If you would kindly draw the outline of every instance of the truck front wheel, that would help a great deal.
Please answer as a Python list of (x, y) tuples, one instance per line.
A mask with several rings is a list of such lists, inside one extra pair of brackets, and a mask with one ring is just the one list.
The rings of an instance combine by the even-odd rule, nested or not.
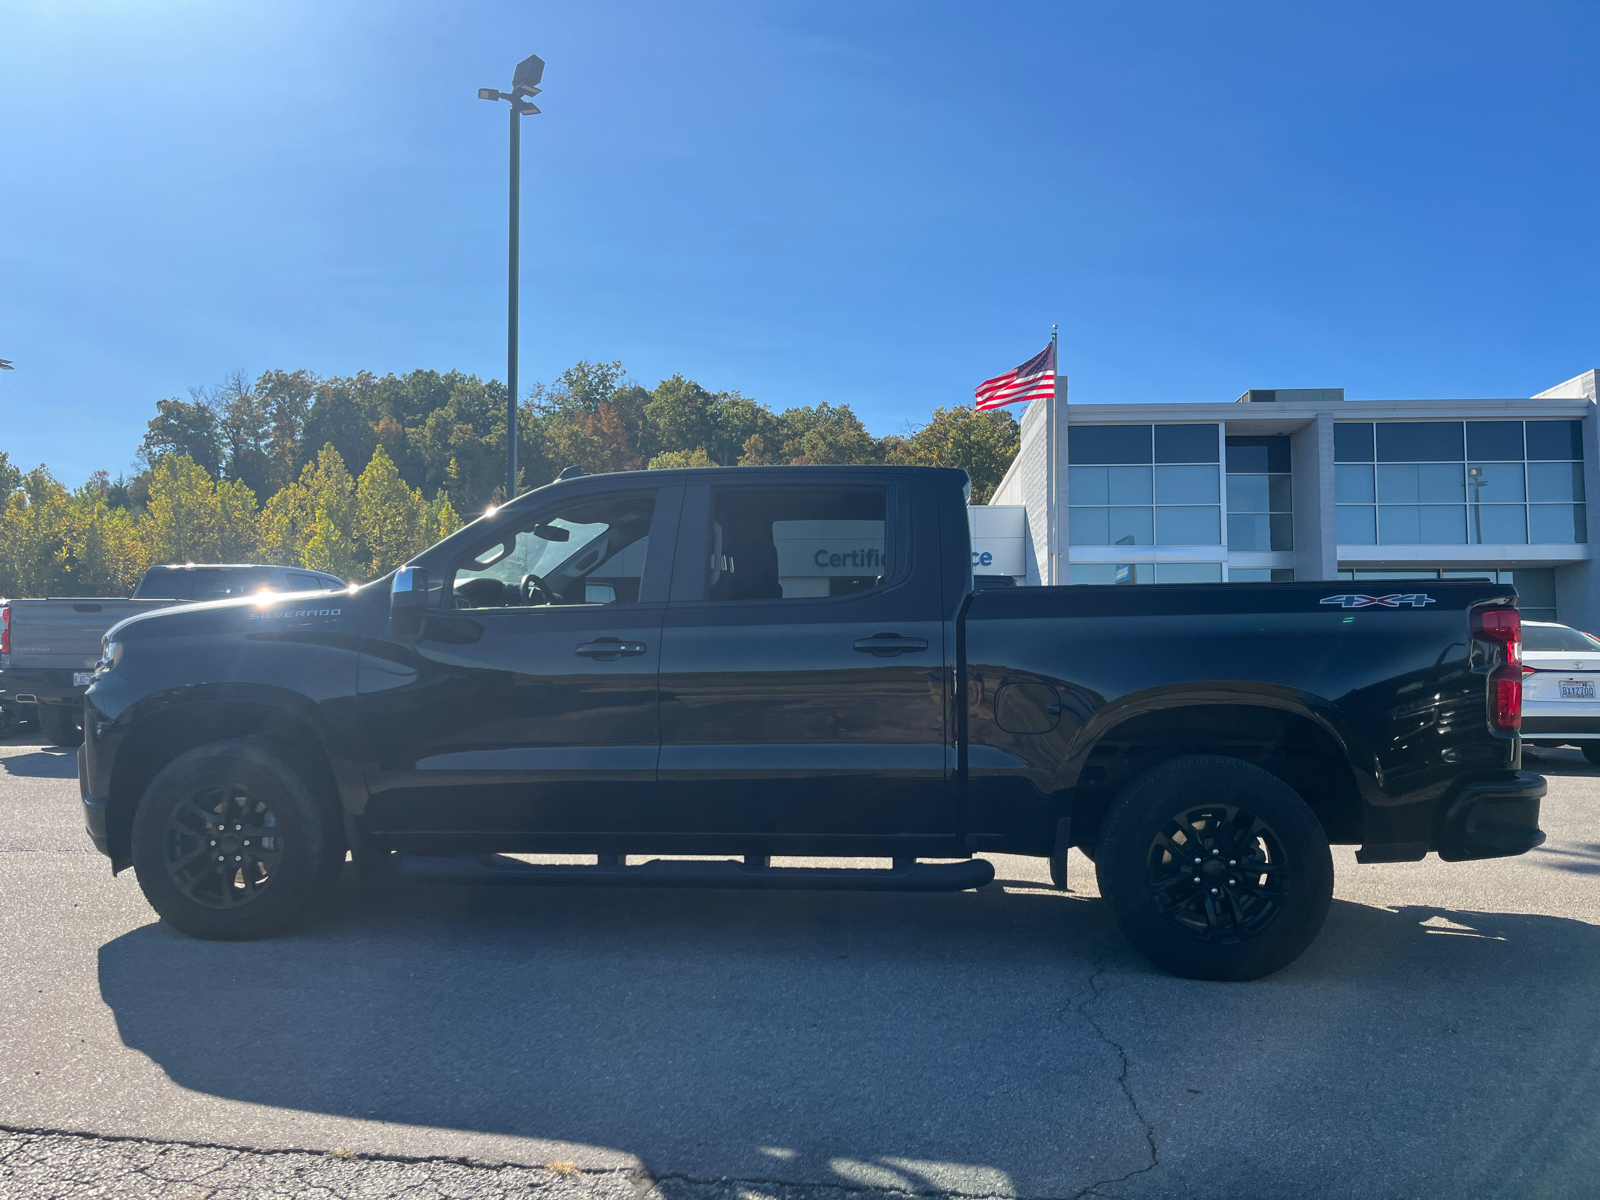
[(1179, 976), (1210, 980), (1251, 980), (1271, 974), (1296, 959), (1319, 933), (1332, 899), (1333, 871), (1328, 840), (1315, 814), (1290, 787), (1263, 769), (1235, 758), (1187, 755), (1153, 767), (1127, 784), (1107, 815), (1098, 844), (1098, 885), (1125, 935), (1153, 963)]
[(203, 745), (175, 759), (156, 775), (139, 802), (133, 821), (132, 856), (138, 881), (149, 903), (164, 920), (183, 933), (204, 939), (241, 940), (274, 936), (302, 924), (326, 896), (344, 861), (344, 844), (337, 819), (320, 805), (299, 773), (258, 739), (244, 738)]

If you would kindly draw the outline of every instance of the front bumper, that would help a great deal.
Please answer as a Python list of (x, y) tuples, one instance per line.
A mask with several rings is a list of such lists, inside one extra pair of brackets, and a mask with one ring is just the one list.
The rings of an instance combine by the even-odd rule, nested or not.
[(1435, 844), (1440, 859), (1451, 862), (1519, 855), (1542, 844), (1547, 837), (1538, 827), (1540, 801), (1547, 791), (1546, 779), (1533, 772), (1517, 771), (1510, 778), (1473, 781), (1464, 785), (1445, 811)]
[(86, 755), (86, 747), (80, 743), (77, 753), (77, 763), (80, 798), (84, 814), (85, 830), (91, 841), (102, 854), (110, 855), (107, 833), (107, 800), (90, 795)]

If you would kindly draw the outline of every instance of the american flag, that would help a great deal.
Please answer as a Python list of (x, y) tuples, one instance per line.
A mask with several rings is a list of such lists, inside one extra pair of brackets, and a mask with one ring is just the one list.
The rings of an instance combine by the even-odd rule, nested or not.
[(1054, 397), (1056, 370), (1055, 346), (1053, 342), (1036, 356), (1014, 369), (980, 384), (975, 390), (977, 410), (988, 410), (1026, 400)]

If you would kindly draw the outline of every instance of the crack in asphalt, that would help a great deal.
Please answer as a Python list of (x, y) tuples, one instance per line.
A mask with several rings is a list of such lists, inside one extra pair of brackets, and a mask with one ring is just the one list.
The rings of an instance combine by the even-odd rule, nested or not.
[(1108, 1035), (1102, 1025), (1088, 1010), (1089, 1005), (1100, 999), (1104, 993), (1099, 981), (1105, 971), (1103, 954), (1096, 957), (1088, 981), (1089, 995), (1075, 1006), (1075, 1011), (1094, 1031), (1098, 1037), (1118, 1055), (1120, 1065), (1117, 1082), (1144, 1134), (1150, 1160), (1148, 1164), (1121, 1176), (1093, 1182), (1073, 1194), (1072, 1200), (1099, 1194), (1097, 1189), (1123, 1183), (1135, 1177), (1155, 1170), (1160, 1164), (1153, 1124), (1144, 1114), (1129, 1082), (1130, 1061), (1124, 1047)]
[[(495, 1189), (503, 1197), (538, 1190), (550, 1196), (590, 1197), (597, 1189), (578, 1187), (585, 1182), (600, 1184), (599, 1193), (620, 1200), (641, 1200), (650, 1195), (670, 1200), (690, 1194), (739, 1200), (803, 1200), (842, 1196), (949, 1197), (953, 1200), (1019, 1200), (1012, 1193), (977, 1193), (938, 1188), (908, 1189), (839, 1182), (805, 1182), (763, 1177), (701, 1177), (677, 1172), (656, 1174), (643, 1167), (588, 1168), (557, 1162), (542, 1167), (483, 1161), (460, 1156), (408, 1156), (292, 1148), (251, 1148), (205, 1143), (0, 1125), (0, 1198), (79, 1195), (82, 1187), (138, 1178), (160, 1186), (180, 1184), (201, 1190), (183, 1195), (179, 1200), (223, 1200), (316, 1194), (337, 1199), (373, 1196), (371, 1179), (351, 1180), (347, 1191), (336, 1178), (312, 1178), (347, 1173), (356, 1168), (440, 1168), (445, 1178), (402, 1178), (383, 1195), (433, 1200), (489, 1200), (483, 1188), (490, 1176), (505, 1178), (513, 1190)], [(278, 1184), (239, 1179), (237, 1168), (270, 1159), (288, 1168)], [(82, 1171), (81, 1150), (108, 1152), (121, 1146), (141, 1161), (105, 1163), (102, 1170)], [(30, 1166), (48, 1169), (58, 1190), (39, 1190), (40, 1179), (20, 1180)], [(220, 1157), (220, 1161), (182, 1163), (184, 1151)], [(49, 1149), (61, 1150), (75, 1162), (55, 1165), (47, 1162)], [(1075, 1200), (1100, 1183), (1064, 1199)], [(26, 1190), (12, 1191), (10, 1185), (21, 1182)], [(452, 1184), (460, 1184), (465, 1190), (444, 1190)]]

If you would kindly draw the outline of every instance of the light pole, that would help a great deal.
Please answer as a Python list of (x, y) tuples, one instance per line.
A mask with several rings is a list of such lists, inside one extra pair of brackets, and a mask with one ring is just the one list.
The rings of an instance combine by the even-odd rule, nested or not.
[(495, 88), (480, 88), (477, 94), (480, 99), (494, 101), (504, 100), (510, 102), (508, 324), (507, 477), (505, 501), (509, 502), (517, 496), (518, 387), (517, 374), (518, 335), (520, 168), (520, 117), (540, 112), (530, 99), (538, 93), (545, 62), (535, 55), (521, 61), (514, 70), (512, 92), (504, 93)]

